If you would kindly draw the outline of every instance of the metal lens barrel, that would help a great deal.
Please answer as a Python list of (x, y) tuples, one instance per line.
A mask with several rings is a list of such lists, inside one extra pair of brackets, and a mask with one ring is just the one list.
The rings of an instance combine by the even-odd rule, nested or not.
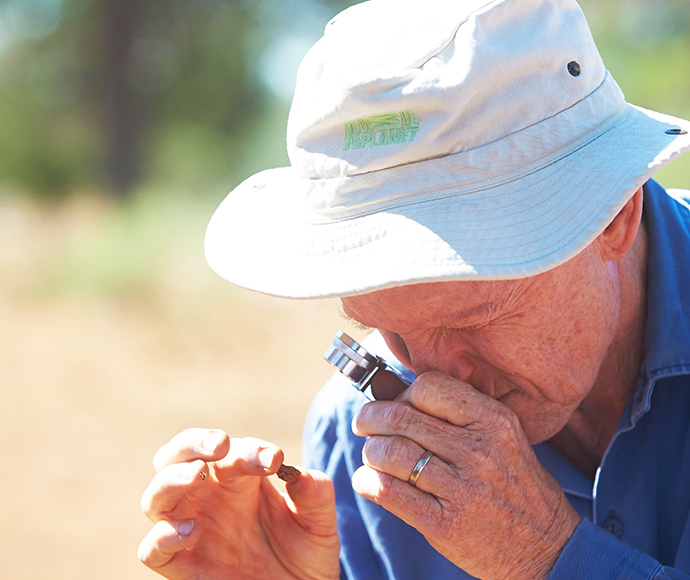
[(359, 385), (366, 386), (366, 381), (381, 364), (379, 360), (353, 339), (342, 331), (339, 331), (323, 357), (351, 380)]

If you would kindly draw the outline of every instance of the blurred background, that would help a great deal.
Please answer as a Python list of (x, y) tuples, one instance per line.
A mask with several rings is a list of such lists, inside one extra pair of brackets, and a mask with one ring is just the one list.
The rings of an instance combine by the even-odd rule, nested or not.
[[(205, 226), (214, 208), (229, 190), (257, 170), (286, 164), (285, 126), (298, 63), (334, 14), (355, 2), (323, 0), (0, 0), (0, 513), (0, 578), (11, 580), (148, 579), (156, 576), (136, 560), (137, 544), (150, 527), (137, 504), (152, 474), (151, 459), (156, 449), (178, 431), (191, 426), (220, 427), (235, 436), (256, 435), (284, 447), (288, 463), (299, 464), (301, 428), (308, 403), (330, 372), (321, 355), (342, 322), (335, 301), (289, 302), (244, 292), (219, 279), (205, 265), (202, 246)], [(686, 0), (588, 0), (582, 3), (605, 61), (632, 103), (690, 118), (690, 8)], [(658, 175), (665, 186), (690, 188), (690, 155)]]

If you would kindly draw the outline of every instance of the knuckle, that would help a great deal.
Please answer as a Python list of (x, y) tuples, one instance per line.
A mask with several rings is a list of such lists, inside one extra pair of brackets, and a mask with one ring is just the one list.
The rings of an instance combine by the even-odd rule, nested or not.
[(432, 395), (440, 390), (444, 390), (448, 385), (448, 376), (438, 371), (426, 371), (416, 377), (414, 385), (423, 395)]
[(461, 381), (437, 371), (428, 371), (418, 376), (413, 386), (412, 401), (415, 406), (427, 409), (442, 409), (452, 414), (453, 410), (466, 408), (468, 404), (468, 389), (472, 388)]
[(376, 437), (378, 466), (384, 469), (390, 469), (390, 466), (399, 463), (401, 451), (400, 441), (394, 437)]
[(498, 434), (501, 438), (514, 436), (518, 433), (522, 431), (519, 419), (515, 413), (507, 407), (499, 404), (488, 406), (484, 408), (480, 419), (485, 428)]
[(433, 371), (427, 371), (417, 376), (411, 388), (412, 388), (415, 396), (418, 400), (426, 400), (435, 390), (433, 387), (436, 381), (436, 377), (437, 373)]
[[(401, 438), (396, 438), (396, 440), (391, 442), (391, 448), (388, 453), (387, 458), (390, 465), (395, 466), (394, 470), (391, 466), (391, 472), (400, 474), (402, 479), (406, 481), (417, 463), (424, 454), (424, 449), (415, 444), (411, 445), (406, 441)], [(428, 469), (425, 476), (434, 469)]]
[(501, 440), (505, 442), (514, 442), (518, 440), (523, 432), (519, 418), (512, 410), (506, 407), (497, 412), (495, 422)]
[(382, 452), (383, 462), (388, 466), (395, 464), (399, 464), (403, 453), (403, 451), (400, 439), (395, 437), (385, 437), (382, 446)]
[(243, 438), (231, 439), (230, 444), (231, 450), (235, 455), (243, 457), (252, 457), (261, 449), (272, 447), (272, 444), (260, 439), (253, 437), (245, 437)]
[(362, 454), (363, 463), (373, 467), (379, 463), (379, 455), (380, 457), (379, 447), (381, 443), (379, 441), (380, 437), (373, 436), (367, 439), (363, 445)]
[(391, 492), (392, 484), (392, 476), (386, 473), (378, 472), (378, 481), (379, 483), (375, 491), (374, 497), (376, 502), (380, 504), (384, 503), (389, 496)]
[(154, 455), (152, 459), (152, 464), (155, 471), (159, 471), (162, 467), (164, 462), (163, 458), (166, 453), (169, 444), (165, 444), (158, 449)]
[(138, 548), (137, 555), (140, 562), (151, 569), (155, 568), (155, 557), (153, 548), (150, 544), (148, 536), (141, 541)]
[(491, 480), (496, 470), (496, 464), (490, 448), (482, 442), (473, 446), (472, 461), (473, 469), (477, 477), (483, 481), (486, 480)]
[(140, 502), (140, 507), (143, 513), (147, 515), (151, 512), (151, 494), (148, 487), (142, 495)]
[(427, 371), (420, 374), (416, 377), (415, 385), (421, 388), (426, 388), (429, 382), (433, 382), (439, 377), (443, 376), (441, 372), (435, 371)]
[(248, 449), (258, 449), (261, 445), (262, 441), (255, 437), (248, 436), (248, 437), (239, 438), (234, 441), (236, 446)]
[(444, 500), (439, 500), (441, 509), (437, 511), (432, 511), (432, 515), (435, 527), (439, 534), (443, 538), (451, 538), (457, 535), (459, 529), (463, 527), (463, 517), (461, 509), (456, 505)]
[(388, 455), (390, 446), (389, 437), (381, 436), (372, 436), (367, 439), (364, 445), (362, 454), (364, 462), (371, 467), (384, 469), (385, 467), (384, 463)]
[(148, 552), (144, 551), (140, 545), (138, 552), (138, 558), (141, 563), (148, 567), (152, 567), (149, 564), (149, 556)]
[(400, 431), (404, 432), (414, 420), (414, 415), (412, 407), (408, 404), (404, 403), (394, 403), (389, 408), (387, 414), (387, 422), (394, 431)]

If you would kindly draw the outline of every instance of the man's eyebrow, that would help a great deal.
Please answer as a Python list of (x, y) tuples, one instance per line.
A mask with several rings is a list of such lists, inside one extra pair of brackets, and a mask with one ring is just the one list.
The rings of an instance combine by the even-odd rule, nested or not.
[(488, 302), (460, 311), (453, 312), (447, 317), (445, 327), (449, 328), (459, 328), (470, 327), (487, 322), (495, 315), (497, 309), (494, 304)]
[(485, 303), (480, 305), (460, 311), (453, 312), (447, 317), (445, 322), (429, 330), (432, 336), (439, 337), (444, 337), (449, 335), (454, 331), (474, 330), (475, 328), (483, 326), (490, 318), (495, 309), (490, 303)]
[(346, 313), (343, 308), (342, 303), (339, 308), (339, 316), (345, 320), (356, 328), (363, 331), (370, 332), (375, 329), (371, 327), (365, 325), (360, 322)]

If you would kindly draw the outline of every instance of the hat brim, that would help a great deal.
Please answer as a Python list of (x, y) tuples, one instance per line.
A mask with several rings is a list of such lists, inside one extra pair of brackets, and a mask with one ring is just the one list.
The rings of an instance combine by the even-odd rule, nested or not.
[[(311, 298), (353, 295), (401, 285), (452, 280), (505, 280), (532, 276), (554, 268), (578, 254), (602, 232), (639, 187), (657, 171), (690, 148), (690, 122), (630, 105), (627, 110), (611, 127), (579, 147), (535, 170), (497, 183), (474, 182), (471, 188), (444, 189), (443, 194), (424, 200), (404, 198), (385, 207), (361, 211), (357, 214), (319, 222), (301, 201), (315, 188), (314, 180), (302, 179), (292, 167), (263, 171), (237, 187), (220, 205), (208, 225), (205, 243), (206, 259), (213, 270), (234, 284), (263, 293), (288, 298)], [(443, 168), (452, 177), (452, 161)]]

